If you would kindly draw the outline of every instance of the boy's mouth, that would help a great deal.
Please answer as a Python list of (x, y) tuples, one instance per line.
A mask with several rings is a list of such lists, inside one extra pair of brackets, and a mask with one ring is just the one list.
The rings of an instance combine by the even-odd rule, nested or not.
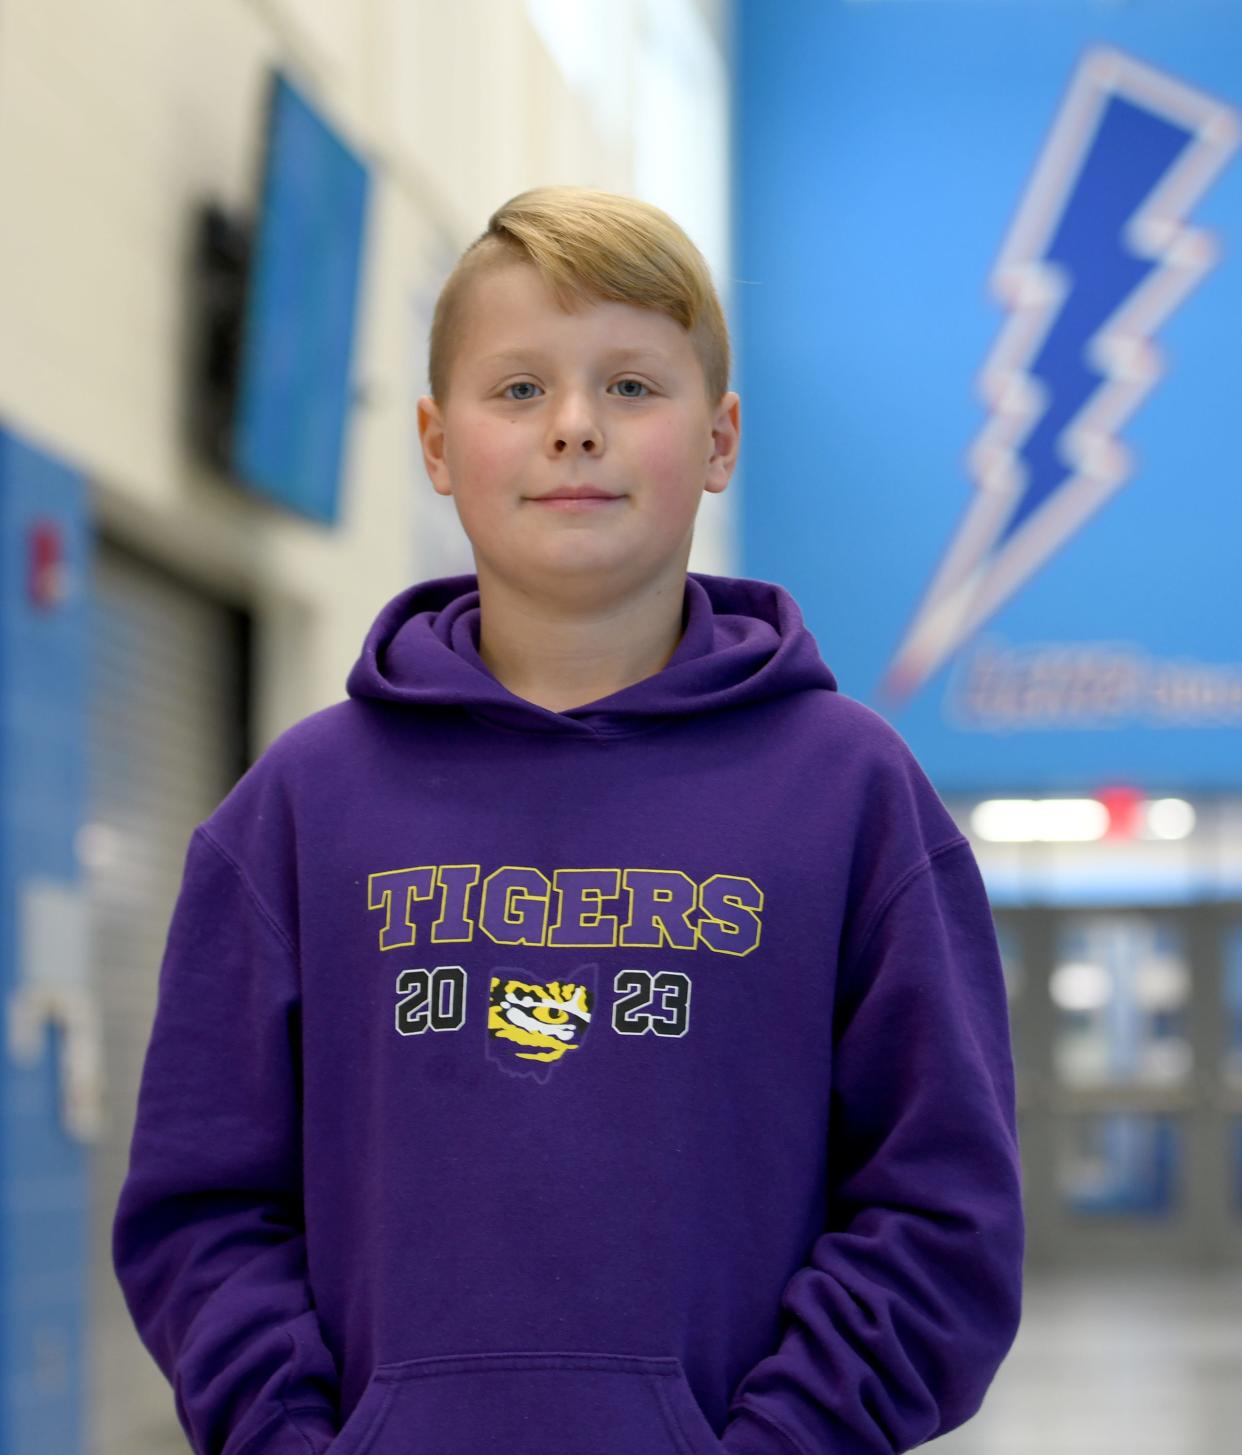
[(619, 499), (619, 495), (605, 491), (598, 487), (588, 484), (562, 486), (544, 494), (533, 498), (539, 501), (596, 499), (601, 500)]
[(536, 504), (547, 510), (575, 513), (599, 512), (606, 509), (609, 505), (618, 503), (625, 497), (619, 496), (589, 495), (581, 497), (553, 495), (533, 498), (528, 502)]
[(622, 495), (610, 493), (590, 484), (560, 486), (537, 497), (528, 497), (529, 501), (551, 511), (574, 513), (587, 513), (598, 512), (623, 499)]

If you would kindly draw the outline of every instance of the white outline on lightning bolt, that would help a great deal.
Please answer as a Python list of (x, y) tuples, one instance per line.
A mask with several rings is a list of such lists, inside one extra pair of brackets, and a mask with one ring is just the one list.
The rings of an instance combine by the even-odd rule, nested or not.
[[(990, 279), (993, 294), (1012, 312), (979, 378), (980, 393), (993, 412), (967, 456), (978, 491), (888, 670), (882, 689), (890, 696), (908, 697), (1102, 505), (1130, 473), (1130, 455), (1113, 436), (1162, 374), (1162, 355), (1148, 337), (1217, 261), (1218, 251), (1209, 235), (1186, 226), (1182, 220), (1238, 145), (1242, 130), (1234, 109), (1112, 49), (1095, 49), (1082, 58)], [(1160, 264), (1099, 328), (1088, 345), (1088, 362), (1108, 377), (1060, 440), (1062, 453), (1075, 472), (998, 551), (989, 555), (1023, 490), (1025, 469), (1016, 454), (1047, 406), (1046, 388), (1026, 372), (1070, 291), (1064, 269), (1042, 257), (1086, 160), (1108, 100), (1118, 94), (1195, 133), (1188, 148), (1126, 225), (1122, 241), (1139, 256)]]

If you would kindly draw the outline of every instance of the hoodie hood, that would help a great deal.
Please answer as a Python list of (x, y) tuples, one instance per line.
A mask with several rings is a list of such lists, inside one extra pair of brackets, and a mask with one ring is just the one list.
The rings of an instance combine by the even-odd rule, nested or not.
[(558, 713), (515, 695), (499, 682), (479, 656), (480, 598), (476, 573), (425, 580), (400, 592), (378, 613), (345, 685), (350, 696), (416, 706), (458, 707), (507, 729), (585, 737), (643, 732), (669, 716), (705, 713), (811, 690), (837, 691), (837, 683), (790, 593), (773, 582), (687, 572), (683, 608), (683, 633), (673, 655), (659, 672), (607, 696)]

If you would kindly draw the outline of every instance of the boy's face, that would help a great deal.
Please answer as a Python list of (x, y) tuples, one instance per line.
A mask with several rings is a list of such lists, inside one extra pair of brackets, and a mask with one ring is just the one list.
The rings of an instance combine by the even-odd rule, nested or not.
[[(481, 577), (536, 595), (608, 595), (679, 583), (686, 570), (695, 516), (704, 491), (723, 492), (735, 465), (739, 432), (739, 396), (729, 392), (717, 403), (708, 399), (702, 367), (687, 332), (663, 313), (625, 303), (595, 302), (572, 314), (561, 311), (532, 265), (515, 262), (485, 273), (473, 282), (443, 408), (429, 397), (419, 400), (418, 423), (426, 467), (436, 492), (453, 497)], [(592, 485), (615, 498), (569, 506), (540, 501), (558, 487)]]

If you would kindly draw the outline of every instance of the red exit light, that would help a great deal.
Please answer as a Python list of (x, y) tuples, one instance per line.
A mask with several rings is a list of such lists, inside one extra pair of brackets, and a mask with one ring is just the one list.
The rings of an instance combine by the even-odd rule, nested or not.
[(1109, 818), (1109, 825), (1103, 837), (1114, 839), (1130, 839), (1136, 836), (1142, 825), (1144, 794), (1131, 786), (1115, 785), (1097, 791), (1094, 796), (1106, 808)]

